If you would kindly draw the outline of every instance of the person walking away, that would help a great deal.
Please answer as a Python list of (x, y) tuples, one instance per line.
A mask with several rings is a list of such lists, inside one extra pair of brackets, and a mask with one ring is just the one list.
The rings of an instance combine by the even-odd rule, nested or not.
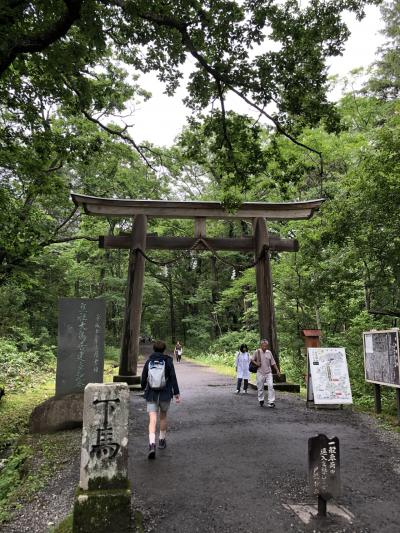
[(243, 393), (247, 394), (249, 375), (249, 369), (250, 357), (248, 352), (248, 348), (246, 344), (242, 344), (239, 349), (236, 355), (235, 364), (237, 375), (237, 387), (235, 393), (239, 395), (241, 387), (242, 379), (244, 382)]
[(275, 407), (275, 393), (273, 385), (272, 367), (275, 370), (277, 375), (280, 376), (280, 372), (277, 366), (274, 358), (270, 350), (268, 349), (269, 343), (267, 339), (262, 339), (260, 343), (260, 348), (257, 349), (254, 354), (252, 360), (258, 368), (256, 375), (256, 380), (258, 395), (258, 399), (260, 407), (264, 407), (264, 384), (267, 383), (268, 389), (268, 407), (272, 408)]
[(183, 348), (179, 341), (178, 340), (175, 346), (174, 352), (177, 362), (179, 362), (181, 361), (182, 351), (183, 353)]
[(166, 449), (167, 415), (171, 400), (175, 396), (176, 403), (180, 403), (180, 393), (173, 362), (173, 358), (165, 354), (166, 344), (162, 341), (155, 341), (153, 345), (153, 352), (145, 363), (142, 373), (141, 380), (141, 386), (144, 391), (144, 397), (147, 403), (147, 411), (149, 415), (149, 444), (148, 459), (155, 459), (156, 453), (156, 432), (158, 413), (160, 422), (159, 423), (160, 429), (158, 445), (159, 449)]

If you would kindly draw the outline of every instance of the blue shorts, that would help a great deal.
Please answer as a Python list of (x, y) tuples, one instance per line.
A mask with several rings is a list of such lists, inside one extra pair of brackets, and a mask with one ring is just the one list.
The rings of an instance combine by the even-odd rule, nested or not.
[(162, 401), (158, 403), (157, 402), (153, 402), (147, 401), (147, 413), (156, 412), (157, 414), (159, 410), (166, 413), (168, 410), (170, 406), (171, 401), (167, 401)]

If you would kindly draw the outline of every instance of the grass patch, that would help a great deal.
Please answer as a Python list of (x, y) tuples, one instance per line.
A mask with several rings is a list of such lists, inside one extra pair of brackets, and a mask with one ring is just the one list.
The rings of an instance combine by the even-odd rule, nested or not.
[(47, 484), (49, 480), (60, 470), (60, 466), (69, 463), (74, 456), (79, 453), (80, 443), (80, 430), (47, 435), (27, 435), (22, 438), (7, 461), (2, 471), (0, 486), (0, 524), (10, 520), (14, 511), (19, 509)]
[(229, 376), (236, 377), (236, 373), (234, 365), (235, 357), (234, 355), (225, 352), (219, 353), (207, 353), (201, 352), (191, 351), (185, 353), (184, 359), (194, 363), (202, 365), (211, 367), (218, 373)]
[(63, 521), (53, 528), (51, 529), (49, 533), (72, 533), (73, 518), (72, 514), (68, 516), (67, 516)]
[(46, 380), (39, 384), (33, 389), (29, 389), (22, 393), (16, 393), (6, 394), (0, 402), (0, 416), (1, 420), (0, 431), (0, 455), (23, 435), (27, 433), (29, 417), (34, 407), (53, 395), (55, 388), (54, 377), (47, 373)]

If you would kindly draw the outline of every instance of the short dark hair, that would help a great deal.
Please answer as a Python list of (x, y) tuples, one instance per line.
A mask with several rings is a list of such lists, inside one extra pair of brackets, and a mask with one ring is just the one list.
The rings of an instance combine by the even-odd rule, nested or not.
[(243, 353), (248, 351), (248, 348), (246, 344), (242, 344), (240, 347), (240, 351)]
[(166, 344), (164, 341), (158, 340), (154, 342), (153, 347), (154, 352), (162, 353), (164, 352), (166, 348)]

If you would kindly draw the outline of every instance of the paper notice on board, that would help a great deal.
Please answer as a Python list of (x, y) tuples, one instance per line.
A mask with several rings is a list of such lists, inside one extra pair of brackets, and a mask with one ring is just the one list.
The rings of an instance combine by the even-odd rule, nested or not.
[(367, 335), (364, 336), (365, 340), (365, 349), (366, 353), (373, 353), (373, 340), (372, 335), (365, 334)]

